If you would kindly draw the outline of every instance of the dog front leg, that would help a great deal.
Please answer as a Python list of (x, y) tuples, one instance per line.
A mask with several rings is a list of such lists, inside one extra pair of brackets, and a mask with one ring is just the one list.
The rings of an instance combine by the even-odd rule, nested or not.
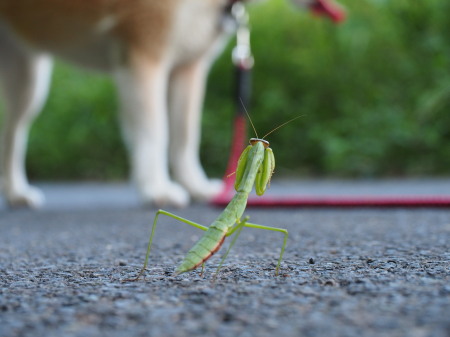
[(47, 95), (52, 65), (50, 58), (42, 55), (36, 55), (31, 51), (22, 46), (3, 31), (0, 31), (0, 86), (4, 95), (5, 109), (5, 116), (2, 140), (1, 157), (2, 188), (7, 201), (12, 206), (26, 206), (36, 208), (41, 206), (44, 201), (44, 196), (39, 190), (29, 185), (25, 170), (25, 160), (29, 128), (34, 118), (40, 110)]
[(207, 71), (209, 67), (208, 63), (204, 59), (199, 61), (177, 67), (173, 72), (171, 77), (169, 86), (170, 90), (169, 96), (171, 137), (170, 142), (170, 160), (171, 166), (175, 179), (185, 187), (193, 197), (199, 200), (209, 200), (220, 192), (222, 188), (222, 182), (217, 179), (209, 180), (206, 175), (201, 165), (199, 155), (201, 115)]
[(129, 151), (131, 161), (132, 177), (145, 203), (152, 203), (158, 205), (173, 205), (181, 207), (187, 205), (189, 201), (189, 195), (183, 188), (170, 180), (168, 165), (168, 136), (167, 91), (168, 73), (165, 66), (144, 57), (135, 57), (130, 60), (129, 66), (120, 68), (116, 72), (116, 77), (121, 103), (121, 119), (124, 135)]

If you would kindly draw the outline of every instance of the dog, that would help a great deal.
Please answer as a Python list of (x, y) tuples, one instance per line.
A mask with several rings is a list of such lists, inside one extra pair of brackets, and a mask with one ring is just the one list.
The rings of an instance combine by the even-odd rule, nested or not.
[[(52, 65), (50, 54), (83, 67), (110, 73), (116, 81), (121, 107), (120, 120), (131, 163), (131, 174), (144, 202), (160, 205), (186, 206), (190, 199), (209, 200), (222, 189), (221, 181), (207, 179), (199, 160), (200, 120), (206, 79), (210, 65), (223, 48), (230, 34), (227, 22), (233, 22), (230, 9), (236, 0), (38, 0), (1, 0), (0, 5), (0, 87), (6, 111), (1, 152), (2, 189), (7, 202), (14, 206), (22, 205), (36, 208), (42, 205), (44, 198), (39, 190), (29, 185), (24, 166), (29, 127), (44, 103), (48, 90)], [(338, 11), (329, 0), (292, 0), (299, 5), (309, 8), (315, 12), (333, 17)]]

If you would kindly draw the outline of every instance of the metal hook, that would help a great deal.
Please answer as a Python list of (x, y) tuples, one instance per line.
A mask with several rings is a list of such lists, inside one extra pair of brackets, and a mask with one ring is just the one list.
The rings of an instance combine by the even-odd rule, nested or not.
[(251, 69), (254, 64), (254, 59), (251, 52), (250, 39), (250, 31), (248, 23), (249, 21), (249, 16), (243, 3), (238, 1), (232, 5), (231, 12), (237, 24), (236, 39), (236, 45), (232, 52), (232, 59), (234, 64), (238, 66), (242, 67), (246, 69)]

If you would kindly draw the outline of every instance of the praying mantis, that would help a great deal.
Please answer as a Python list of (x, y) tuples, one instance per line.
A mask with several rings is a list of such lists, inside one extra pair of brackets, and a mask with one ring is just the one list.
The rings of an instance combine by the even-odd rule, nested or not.
[[(143, 267), (134, 280), (138, 280), (143, 274), (147, 267), (155, 230), (159, 215), (165, 215), (206, 232), (189, 251), (176, 270), (175, 276), (195, 269), (201, 265), (203, 271), (205, 262), (223, 245), (225, 238), (235, 234), (216, 271), (216, 275), (244, 227), (280, 232), (284, 234), (284, 238), (274, 275), (279, 275), (280, 266), (287, 243), (288, 233), (286, 229), (255, 224), (248, 222), (249, 217), (241, 218), (246, 208), (248, 197), (255, 185), (256, 194), (260, 196), (264, 194), (269, 183), (275, 167), (275, 160), (273, 152), (268, 141), (263, 139), (273, 131), (302, 116), (298, 116), (280, 125), (261, 138), (251, 138), (248, 145), (241, 154), (237, 164), (235, 186), (236, 193), (220, 215), (213, 221), (209, 227), (204, 226), (161, 209), (157, 211), (153, 223)], [(256, 129), (250, 119), (253, 128), (257, 137)]]

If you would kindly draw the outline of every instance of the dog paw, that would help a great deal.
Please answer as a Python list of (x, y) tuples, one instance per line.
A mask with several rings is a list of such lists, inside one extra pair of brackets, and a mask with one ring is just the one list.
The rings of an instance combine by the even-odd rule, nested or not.
[(17, 208), (27, 207), (29, 208), (38, 209), (42, 207), (45, 202), (45, 198), (43, 194), (39, 189), (32, 187), (28, 187), (20, 191), (6, 193), (6, 200), (10, 207)]
[(207, 180), (201, 184), (196, 184), (195, 186), (195, 190), (194, 188), (190, 191), (193, 198), (200, 201), (208, 201), (212, 199), (216, 196), (223, 190), (224, 186), (224, 184), (222, 180), (216, 179), (209, 179), (211, 180)]
[(189, 195), (186, 190), (179, 185), (174, 183), (169, 182), (169, 183), (159, 186), (156, 188), (141, 189), (141, 195), (144, 203), (154, 205), (158, 207), (167, 206), (182, 207), (186, 207), (189, 203), (190, 199)]

